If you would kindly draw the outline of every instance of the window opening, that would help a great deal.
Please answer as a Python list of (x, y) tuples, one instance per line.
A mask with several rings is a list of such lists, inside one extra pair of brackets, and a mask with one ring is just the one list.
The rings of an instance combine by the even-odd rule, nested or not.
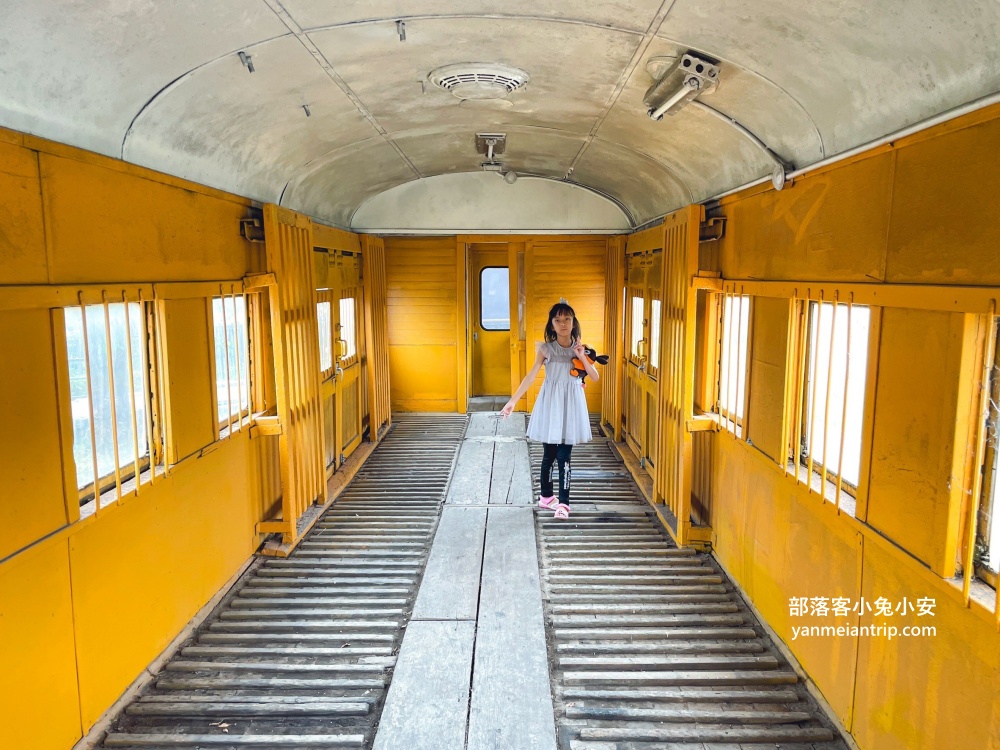
[(651, 303), (650, 336), (650, 368), (654, 373), (659, 369), (660, 359), (661, 319), (660, 320), (661, 300), (654, 298)]
[(814, 473), (820, 475), (822, 488), (828, 479), (837, 479), (837, 496), (843, 484), (850, 495), (856, 494), (860, 474), (861, 442), (867, 368), (870, 309), (865, 306), (811, 301), (809, 305), (808, 318), (809, 322), (806, 364), (808, 371), (805, 391), (799, 462), (806, 467), (808, 477)]
[(644, 300), (643, 296), (632, 296), (631, 301), (631, 317), (630, 352), (632, 357), (637, 359), (642, 357), (640, 344), (643, 340)]
[(750, 310), (750, 297), (745, 295), (739, 296), (726, 295), (722, 304), (721, 346), (717, 412), (726, 419), (728, 428), (734, 431), (742, 424), (744, 414), (746, 379), (748, 366), (747, 357)]
[(133, 485), (149, 481), (142, 473), (150, 465), (149, 448), (151, 438), (150, 401), (145, 365), (148, 354), (144, 310), (142, 303), (122, 302), (66, 308), (64, 314), (70, 389), (70, 404), (73, 427), (73, 455), (82, 506), (114, 485), (118, 499)]
[[(1000, 346), (996, 346), (990, 377), (989, 406), (986, 427), (986, 448), (983, 471), (983, 486), (978, 523), (977, 541), (974, 558), (980, 576), (996, 587), (997, 582), (996, 578), (1000, 570), (1000, 493), (997, 486), (1000, 481), (998, 474), (1000, 451)], [(1000, 327), (992, 333), (1000, 344)]]
[(480, 325), (483, 330), (496, 331), (510, 330), (509, 271), (508, 267), (487, 267), (482, 269), (480, 276)]
[(212, 298), (216, 379), (216, 397), (218, 421), (221, 436), (231, 431), (234, 421), (238, 427), (241, 419), (249, 414), (249, 377), (248, 373), (249, 347), (245, 298), (241, 295)]
[(321, 373), (325, 373), (333, 367), (333, 350), (331, 316), (331, 303), (327, 301), (317, 303), (317, 314), (320, 361), (320, 367)]
[(348, 297), (340, 300), (340, 337), (343, 343), (343, 351), (340, 360), (349, 360), (357, 355), (356, 312), (356, 302), (354, 297)]

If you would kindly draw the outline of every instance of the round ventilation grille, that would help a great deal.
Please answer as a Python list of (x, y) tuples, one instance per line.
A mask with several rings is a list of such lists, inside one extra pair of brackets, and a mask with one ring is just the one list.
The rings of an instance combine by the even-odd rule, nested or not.
[(476, 63), (460, 63), (439, 68), (429, 74), (429, 79), (434, 85), (446, 90), (462, 100), (479, 100), (502, 99), (526, 85), (530, 79), (527, 73), (516, 68), (496, 64)]

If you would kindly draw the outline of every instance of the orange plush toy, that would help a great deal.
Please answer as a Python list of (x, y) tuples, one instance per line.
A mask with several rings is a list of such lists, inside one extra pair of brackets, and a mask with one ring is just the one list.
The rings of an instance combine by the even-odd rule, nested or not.
[[(573, 366), (570, 371), (571, 376), (580, 378), (582, 386), (585, 386), (585, 382), (587, 375), (583, 362), (574, 357), (572, 361)], [(597, 355), (596, 350), (588, 346), (584, 345), (585, 352), (587, 357), (591, 363), (606, 365), (609, 359), (609, 355)]]

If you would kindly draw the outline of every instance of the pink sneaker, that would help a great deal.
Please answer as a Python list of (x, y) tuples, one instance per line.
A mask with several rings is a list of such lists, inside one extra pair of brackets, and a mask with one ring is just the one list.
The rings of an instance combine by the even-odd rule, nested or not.
[(553, 508), (556, 504), (556, 498), (552, 496), (547, 497), (541, 496), (538, 502), (539, 507), (547, 509)]
[(556, 506), (554, 514), (554, 518), (564, 520), (569, 518), (570, 512), (570, 506), (561, 503)]

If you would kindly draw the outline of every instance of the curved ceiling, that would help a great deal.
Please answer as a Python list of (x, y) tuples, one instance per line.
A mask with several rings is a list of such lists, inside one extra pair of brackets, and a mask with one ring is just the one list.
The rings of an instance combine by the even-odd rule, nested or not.
[[(478, 171), (484, 158), (474, 147), (475, 132), (505, 132), (504, 170), (577, 184), (614, 199), (636, 224), (771, 174), (773, 159), (728, 120), (735, 120), (788, 165), (800, 168), (1000, 90), (1000, 2), (943, 0), (838, 0), (806, 7), (792, 0), (714, 0), (510, 0), (494, 3), (477, 0), (230, 0), (208, 3), (191, 0), (35, 0), (8, 13), (0, 30), (0, 125), (50, 138), (260, 200), (280, 203), (346, 228), (364, 202), (399, 185), (439, 175)], [(690, 50), (720, 62), (719, 88), (658, 122), (650, 120), (642, 98), (654, 81), (646, 67), (651, 58), (679, 57)], [(464, 102), (427, 82), (431, 70), (460, 62), (499, 63), (528, 71), (529, 84), (500, 102)], [(253, 72), (241, 61), (240, 52), (251, 57)]]

